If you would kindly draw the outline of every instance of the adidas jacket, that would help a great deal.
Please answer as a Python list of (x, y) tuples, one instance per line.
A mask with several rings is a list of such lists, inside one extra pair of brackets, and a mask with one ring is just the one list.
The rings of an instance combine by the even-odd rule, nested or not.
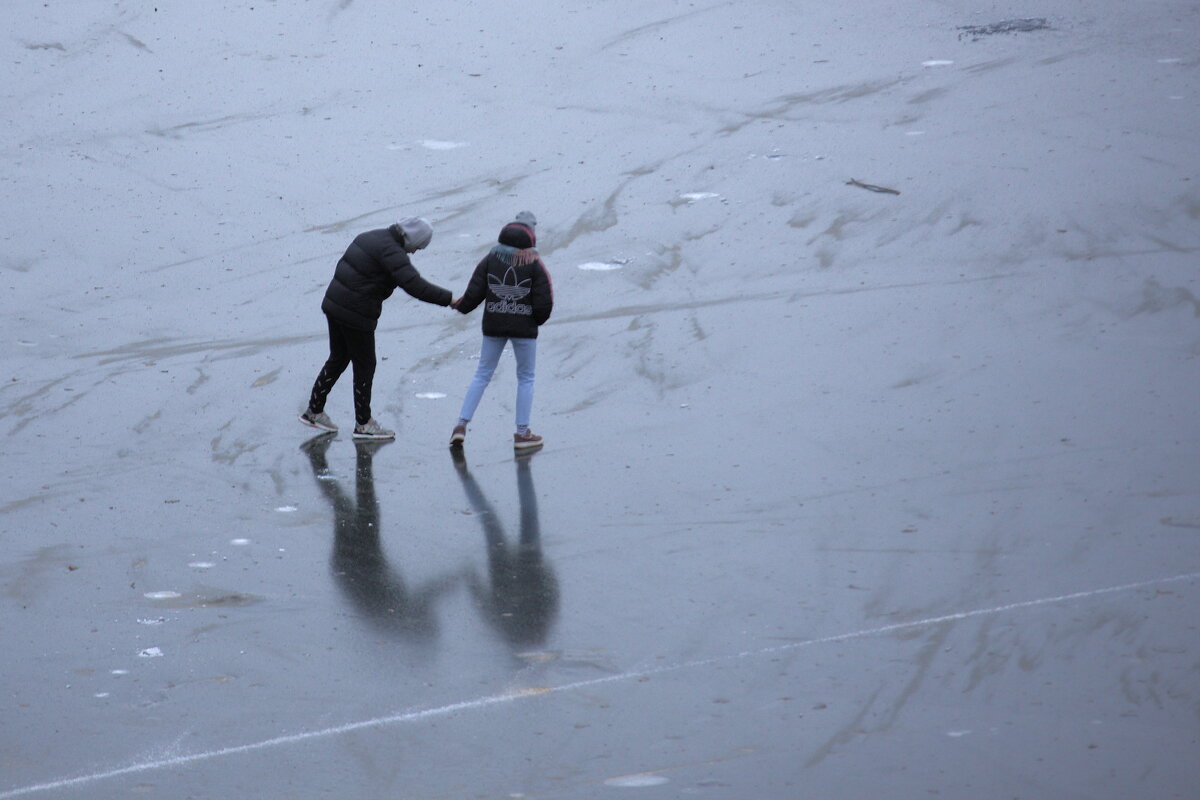
[(477, 265), (457, 310), (466, 315), (484, 302), (482, 334), (490, 337), (537, 338), (539, 326), (547, 321), (553, 309), (553, 293), (550, 277), (540, 257), (527, 264), (514, 263), (510, 266), (492, 251)]

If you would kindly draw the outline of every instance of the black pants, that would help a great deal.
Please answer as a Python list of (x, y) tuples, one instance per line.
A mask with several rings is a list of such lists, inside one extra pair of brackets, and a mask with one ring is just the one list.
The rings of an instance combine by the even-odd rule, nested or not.
[(330, 354), (314, 383), (308, 409), (316, 414), (323, 411), (329, 393), (348, 365), (353, 364), (353, 391), (356, 423), (361, 426), (371, 419), (371, 400), (373, 380), (376, 364), (374, 332), (354, 329), (337, 322), (327, 315)]

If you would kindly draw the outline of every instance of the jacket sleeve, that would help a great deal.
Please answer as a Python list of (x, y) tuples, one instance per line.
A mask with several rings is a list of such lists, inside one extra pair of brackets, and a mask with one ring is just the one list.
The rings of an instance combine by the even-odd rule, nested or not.
[(467, 314), (474, 310), (487, 297), (487, 266), (488, 258), (484, 257), (477, 265), (459, 304), (457, 309), (460, 313)]
[(423, 278), (413, 265), (404, 250), (397, 245), (388, 247), (381, 255), (381, 261), (392, 279), (398, 287), (417, 300), (441, 306), (449, 306), (453, 296), (449, 290), (432, 283)]
[(551, 315), (553, 308), (553, 287), (548, 271), (543, 263), (539, 258), (534, 267), (531, 291), (531, 304), (533, 308), (533, 319), (537, 325), (541, 325), (547, 321)]

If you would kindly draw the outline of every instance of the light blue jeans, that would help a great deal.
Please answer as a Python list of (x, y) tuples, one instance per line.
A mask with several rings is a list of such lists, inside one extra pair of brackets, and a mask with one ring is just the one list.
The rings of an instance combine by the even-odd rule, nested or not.
[(511, 341), (517, 365), (517, 392), (515, 422), (518, 427), (529, 425), (532, 411), (536, 365), (536, 350), (537, 340), (533, 338), (483, 337), (478, 367), (466, 393), (459, 417), (469, 421), (473, 416), (490, 382), (506, 344)]

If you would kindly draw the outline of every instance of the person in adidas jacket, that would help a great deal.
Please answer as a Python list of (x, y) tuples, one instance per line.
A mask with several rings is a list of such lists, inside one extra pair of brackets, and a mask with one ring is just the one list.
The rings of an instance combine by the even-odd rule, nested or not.
[(513, 446), (518, 450), (535, 449), (543, 444), (542, 438), (529, 430), (534, 391), (538, 328), (549, 319), (553, 308), (553, 294), (550, 276), (536, 249), (536, 219), (531, 212), (522, 211), (501, 230), (497, 243), (478, 264), (462, 297), (451, 304), (460, 312), (467, 315), (483, 302), (482, 343), (479, 364), (466, 393), (457, 423), (452, 432), (451, 446), (460, 446), (465, 439), (466, 429), (491, 379), (506, 344), (511, 342), (517, 368), (516, 429)]

